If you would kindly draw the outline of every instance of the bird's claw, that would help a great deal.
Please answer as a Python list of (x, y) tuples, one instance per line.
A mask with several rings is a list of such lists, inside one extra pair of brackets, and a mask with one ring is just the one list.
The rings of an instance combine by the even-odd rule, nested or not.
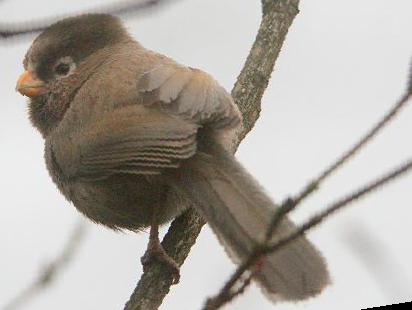
[(146, 272), (151, 264), (155, 262), (159, 262), (165, 266), (169, 270), (173, 277), (173, 284), (179, 283), (180, 277), (180, 269), (176, 262), (168, 255), (160, 244), (157, 246), (149, 247), (141, 258), (141, 262), (143, 266), (143, 271)]

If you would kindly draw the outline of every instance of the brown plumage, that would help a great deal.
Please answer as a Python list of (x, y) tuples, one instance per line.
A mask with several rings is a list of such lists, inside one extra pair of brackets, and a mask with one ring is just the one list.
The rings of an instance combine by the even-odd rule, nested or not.
[[(45, 138), (45, 158), (51, 177), (65, 197), (81, 212), (94, 221), (115, 229), (139, 230), (146, 227), (166, 223), (181, 213), (188, 206), (195, 205), (209, 223), (235, 263), (246, 257), (256, 243), (263, 238), (270, 219), (277, 207), (231, 154), (233, 143), (241, 123), (241, 116), (230, 95), (209, 75), (199, 70), (183, 66), (166, 57), (145, 49), (128, 35), (118, 19), (108, 15), (92, 14), (62, 20), (44, 31), (33, 43), (24, 60), (26, 72), (20, 79), (17, 87), (20, 92), (30, 96), (30, 119)], [(328, 275), (322, 256), (303, 236), (278, 253), (269, 255), (256, 279), (270, 296), (288, 300), (300, 300), (316, 295), (328, 283)], [(281, 225), (275, 238), (292, 230), (294, 226), (287, 218)]]

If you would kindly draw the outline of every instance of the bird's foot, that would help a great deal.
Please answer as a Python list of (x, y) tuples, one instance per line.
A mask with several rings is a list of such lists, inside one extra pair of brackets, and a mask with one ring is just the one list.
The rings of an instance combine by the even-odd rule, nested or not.
[(173, 284), (179, 283), (180, 277), (180, 269), (178, 265), (165, 251), (160, 242), (150, 242), (146, 251), (144, 255), (142, 256), (141, 261), (145, 273), (149, 266), (155, 262), (160, 262), (169, 270), (173, 277)]

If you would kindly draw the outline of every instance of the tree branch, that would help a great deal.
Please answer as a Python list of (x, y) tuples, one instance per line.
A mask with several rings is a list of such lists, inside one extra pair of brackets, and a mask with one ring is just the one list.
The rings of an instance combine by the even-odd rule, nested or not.
[(332, 214), (384, 186), (412, 170), (412, 158), (411, 158), (398, 167), (393, 169), (363, 186), (348, 194), (327, 206), (324, 211), (312, 217), (293, 232), (274, 243), (271, 243), (271, 239), (279, 224), (286, 214), (294, 209), (302, 202), (304, 198), (313, 193), (320, 183), (353, 156), (361, 149), (380, 131), (387, 125), (410, 100), (412, 96), (412, 65), (411, 70), (408, 80), (407, 88), (405, 93), (401, 98), (377, 124), (370, 130), (351, 148), (340, 157), (336, 162), (331, 165), (312, 182), (302, 190), (300, 194), (294, 199), (287, 199), (280, 207), (274, 215), (271, 224), (265, 234), (265, 238), (244, 261), (236, 270), (216, 295), (206, 300), (203, 310), (217, 310), (243, 292), (250, 283), (253, 275), (253, 271), (245, 277), (247, 271), (259, 264), (259, 260), (265, 256), (279, 250), (303, 235), (309, 230), (318, 225)]
[[(244, 128), (239, 137), (237, 145), (253, 127), (260, 114), (262, 96), (267, 86), (277, 58), (279, 54), (289, 28), (298, 12), (299, 0), (262, 0), (262, 7), (263, 15), (257, 36), (244, 66), (232, 91), (232, 96), (242, 112), (244, 120)], [(125, 307), (126, 310), (153, 310), (158, 309), (168, 292), (173, 280), (172, 275), (167, 273), (163, 266), (158, 264), (152, 264), (148, 271), (143, 274)], [(167, 253), (180, 265), (184, 262), (204, 223), (195, 210), (192, 208), (173, 222), (162, 243)]]
[(282, 204), (274, 217), (266, 235), (267, 238), (273, 235), (275, 229), (284, 216), (293, 210), (309, 196), (316, 191), (325, 180), (345, 164), (370, 142), (374, 138), (392, 121), (407, 104), (409, 102), (412, 95), (412, 72), (409, 76), (407, 88), (405, 92), (402, 96), (389, 110), (377, 123), (350, 148), (340, 157), (326, 168), (326, 169), (304, 187), (299, 194), (294, 197), (289, 198), (284, 202)]
[[(401, 176), (412, 170), (412, 158), (403, 164), (378, 178), (372, 181), (368, 184), (354, 191), (326, 207), (324, 211), (312, 217), (293, 232), (272, 244), (267, 240), (262, 244), (256, 247), (252, 254), (239, 266), (219, 292), (213, 297), (207, 300), (203, 310), (217, 310), (243, 292), (250, 283), (251, 275), (247, 276), (242, 282), (242, 277), (245, 275), (246, 271), (253, 267), (263, 256), (278, 251), (306, 233), (309, 230), (315, 227), (330, 216), (345, 207), (384, 186)], [(239, 288), (235, 289), (238, 283)]]
[[(131, 15), (142, 14), (147, 15), (165, 6), (177, 1), (178, 0), (129, 0), (127, 1), (118, 1), (105, 6), (99, 6), (93, 9), (87, 10), (88, 13), (104, 13), (120, 15)], [(4, 23), (0, 23), (0, 40), (35, 33), (43, 30), (53, 23), (66, 17), (85, 13), (83, 10), (82, 12), (78, 12), (55, 15), (55, 16), (37, 19), (26, 22)]]
[(239, 143), (253, 127), (259, 116), (261, 109), (261, 99), (270, 79), (276, 61), (280, 52), (287, 33), (295, 17), (299, 12), (298, 8), (299, 0), (262, 0), (263, 14), (262, 19), (257, 36), (243, 68), (232, 91), (232, 96), (239, 107), (243, 115), (243, 123), (244, 127), (239, 136)]
[(84, 222), (77, 223), (61, 253), (55, 260), (48, 263), (40, 272), (37, 278), (5, 306), (1, 309), (6, 310), (15, 310), (20, 308), (39, 293), (51, 285), (60, 271), (72, 260), (84, 238), (86, 229)]
[(275, 243), (267, 246), (262, 252), (262, 254), (266, 254), (271, 253), (280, 249), (304, 234), (307, 231), (318, 225), (324, 220), (337, 211), (345, 207), (384, 186), (404, 175), (412, 170), (412, 157), (398, 167), (391, 170), (385, 174), (366, 185), (356, 190), (333, 203), (332, 203), (322, 212), (312, 217), (298, 228), (295, 232), (281, 239)]

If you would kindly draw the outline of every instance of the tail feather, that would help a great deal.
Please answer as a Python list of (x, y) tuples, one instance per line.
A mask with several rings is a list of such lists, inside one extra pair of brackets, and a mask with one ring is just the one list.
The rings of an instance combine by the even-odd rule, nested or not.
[[(214, 146), (212, 155), (200, 152), (193, 157), (182, 170), (175, 183), (199, 208), (199, 212), (203, 215), (234, 262), (239, 263), (247, 257), (259, 241), (263, 240), (270, 222), (278, 206), (268, 197), (257, 183), (233, 157), (220, 147)], [(280, 250), (270, 255), (265, 259), (262, 267), (255, 278), (270, 299), (301, 300), (314, 296), (322, 291), (329, 281), (329, 276), (323, 257), (305, 237), (301, 237)], [(289, 220), (284, 218), (272, 240), (278, 239), (293, 231), (296, 226)]]

